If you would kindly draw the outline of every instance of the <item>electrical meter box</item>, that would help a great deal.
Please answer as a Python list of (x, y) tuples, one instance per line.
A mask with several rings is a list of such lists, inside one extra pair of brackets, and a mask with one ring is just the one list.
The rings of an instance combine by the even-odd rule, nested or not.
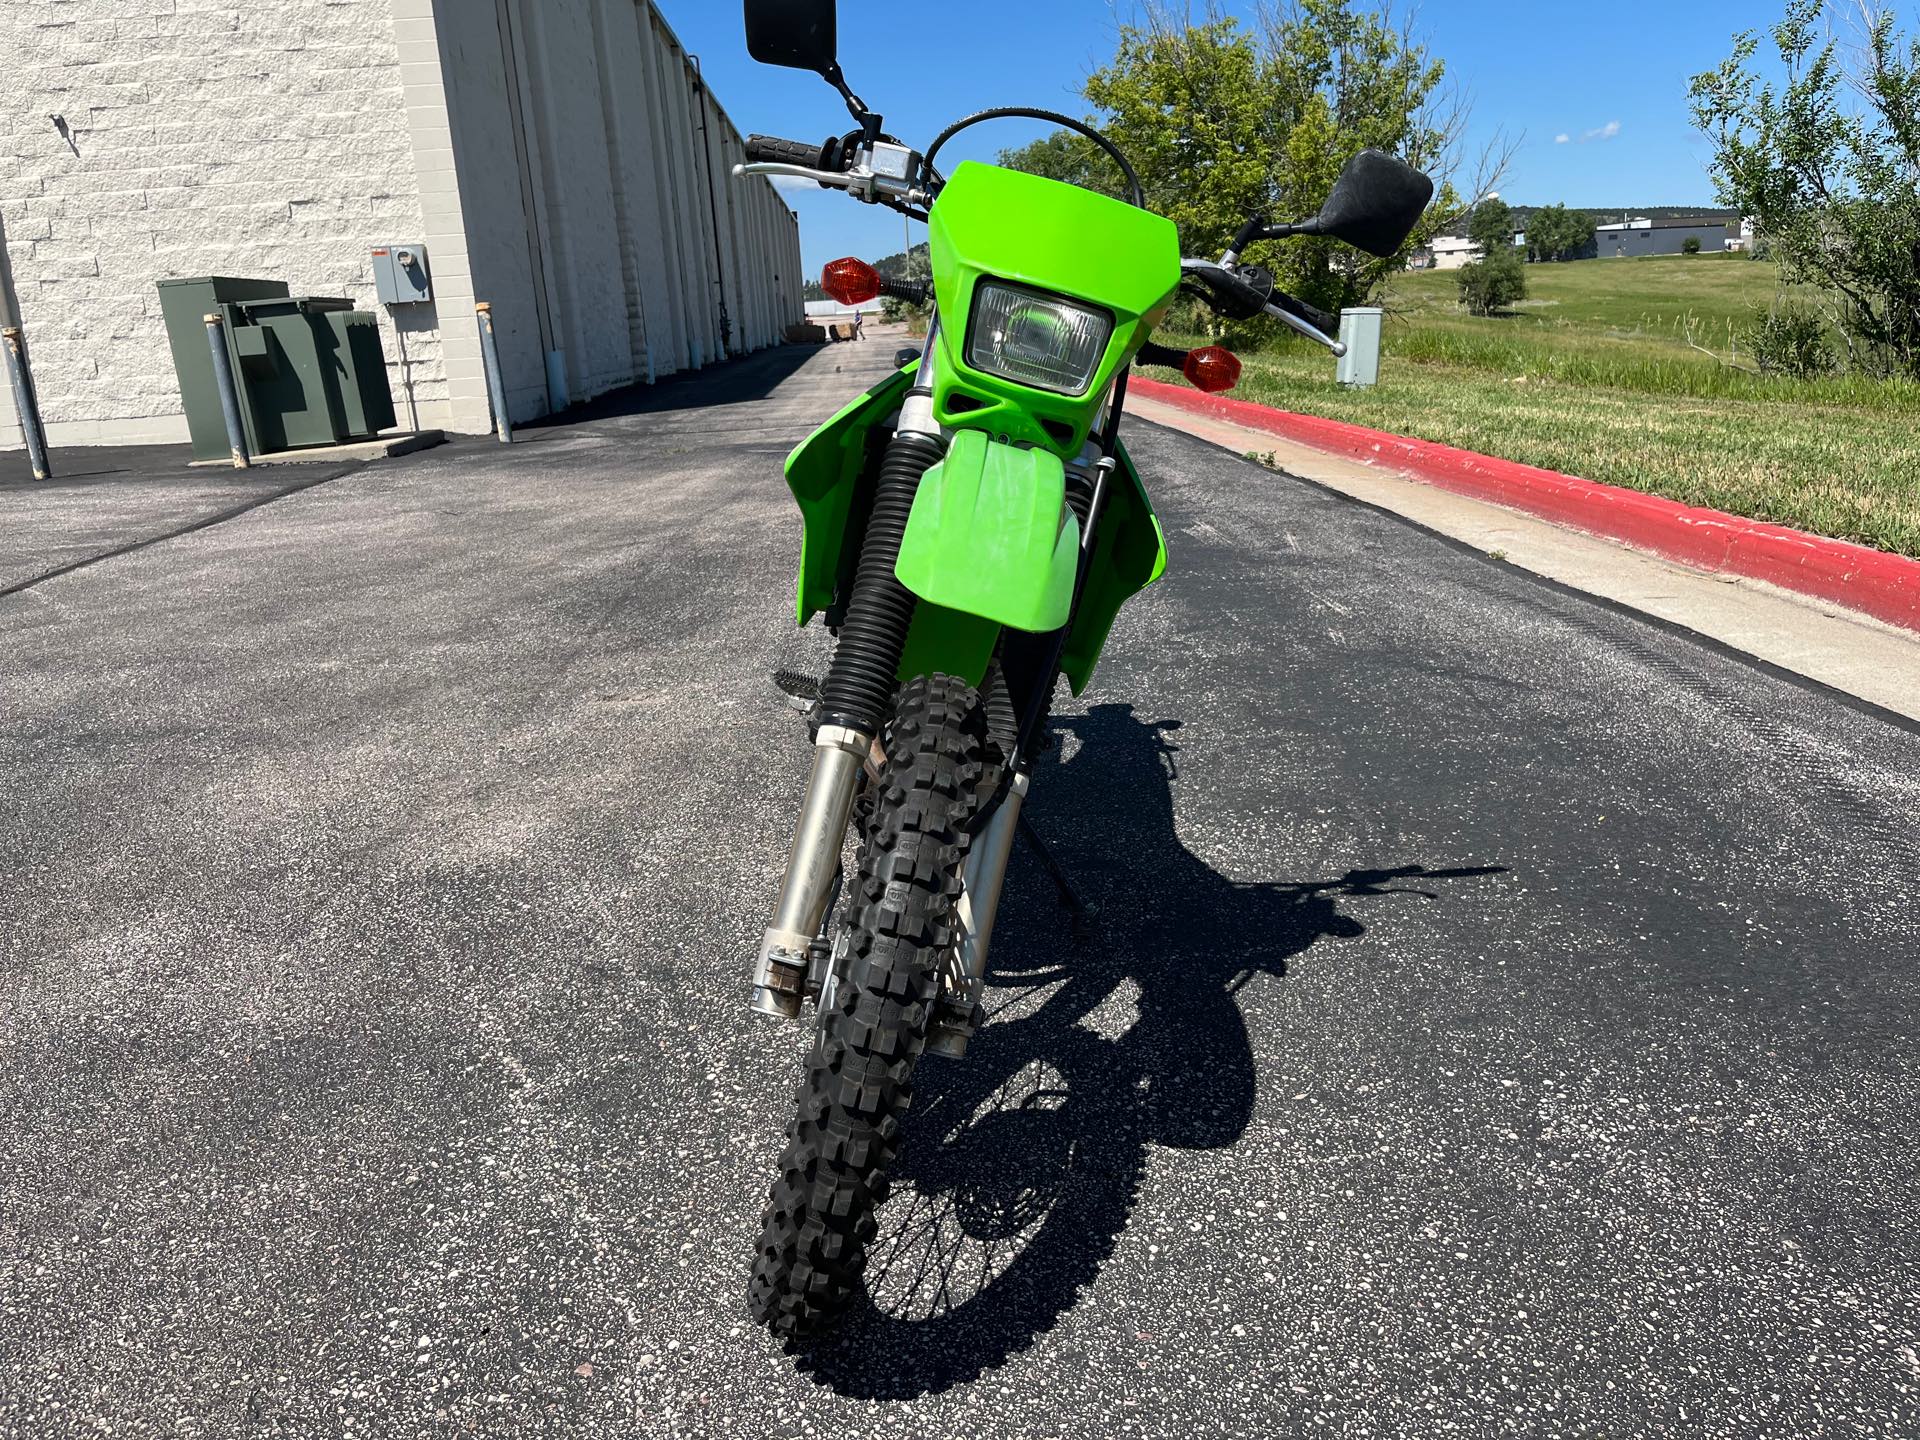
[(1339, 338), (1347, 348), (1337, 363), (1337, 382), (1344, 386), (1365, 388), (1377, 385), (1378, 375), (1383, 311), (1376, 307), (1359, 307), (1342, 310)]
[(416, 243), (392, 243), (374, 247), (371, 253), (378, 301), (388, 305), (426, 302), (432, 299), (426, 247)]

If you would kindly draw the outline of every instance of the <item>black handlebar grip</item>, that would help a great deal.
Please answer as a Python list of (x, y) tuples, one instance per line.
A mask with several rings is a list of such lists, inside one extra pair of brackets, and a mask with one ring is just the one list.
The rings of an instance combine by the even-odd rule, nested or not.
[(808, 143), (755, 134), (748, 137), (744, 148), (749, 162), (767, 162), (789, 164), (816, 170), (829, 170), (837, 167), (829, 165), (829, 149), (837, 144), (833, 139), (820, 143)]
[(1210, 293), (1209, 306), (1218, 314), (1230, 320), (1247, 320), (1262, 313), (1272, 293), (1272, 277), (1261, 268), (1248, 266), (1237, 271), (1211, 268), (1188, 272), (1206, 285)]
[(1276, 291), (1272, 297), (1272, 304), (1328, 335), (1336, 335), (1340, 326), (1340, 318), (1285, 293)]

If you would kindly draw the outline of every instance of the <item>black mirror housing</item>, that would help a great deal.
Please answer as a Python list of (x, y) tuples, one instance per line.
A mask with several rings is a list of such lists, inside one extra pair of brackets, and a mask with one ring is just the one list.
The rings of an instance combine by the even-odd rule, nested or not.
[(777, 66), (807, 70), (823, 75), (837, 74), (837, 21), (835, 0), (745, 0), (745, 25), (749, 54), (757, 61)]
[(1312, 232), (1336, 238), (1378, 258), (1390, 258), (1405, 244), (1433, 197), (1433, 180), (1412, 167), (1380, 150), (1359, 151), (1344, 167), (1312, 227)]

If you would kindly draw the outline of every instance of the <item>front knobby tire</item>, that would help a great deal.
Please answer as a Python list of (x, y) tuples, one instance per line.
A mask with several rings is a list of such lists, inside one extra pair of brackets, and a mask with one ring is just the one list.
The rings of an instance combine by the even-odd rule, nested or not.
[(823, 1007), (754, 1260), (748, 1305), (754, 1318), (785, 1338), (803, 1339), (820, 1334), (840, 1316), (857, 1292), (911, 1097), (913, 1071), (923, 1052), (938, 997), (942, 962), (959, 934), (957, 909), (969, 828), (989, 783), (992, 751), (980, 697), (958, 678), (935, 676), (915, 679), (902, 689), (885, 736), (886, 760), (866, 820), (831, 1001)]

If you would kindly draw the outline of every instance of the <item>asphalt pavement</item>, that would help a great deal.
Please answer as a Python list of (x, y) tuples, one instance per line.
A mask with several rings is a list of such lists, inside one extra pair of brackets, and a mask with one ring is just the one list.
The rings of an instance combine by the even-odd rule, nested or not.
[(784, 857), (809, 749), (770, 672), (821, 667), (825, 636), (791, 623), (799, 527), (778, 462), (811, 425), (881, 373), (891, 341), (760, 353), (497, 445), (476, 441), (344, 471), (297, 490), (152, 503), (103, 476), (93, 549), (43, 504), (8, 538), (0, 608), (0, 1436), (78, 1436), (1906, 1436), (1920, 1432), (1920, 734), (1910, 725), (1179, 434), (1134, 421), (1126, 434), (1166, 525), (1172, 568), (1123, 615), (1089, 694), (1068, 704), (1027, 813), (1093, 915), (1076, 921), (1023, 841), (996, 937), (992, 1017), (966, 1062), (927, 1061), (862, 1309), (836, 1343), (789, 1354), (744, 1318), (746, 1260), (798, 1076), (804, 1032), (748, 1017), (744, 981)]

